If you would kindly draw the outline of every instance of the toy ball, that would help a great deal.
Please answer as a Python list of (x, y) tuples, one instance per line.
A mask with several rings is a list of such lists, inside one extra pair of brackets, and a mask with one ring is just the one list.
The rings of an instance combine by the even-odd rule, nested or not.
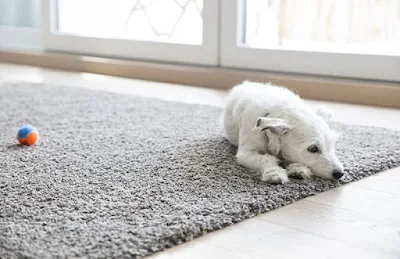
[(33, 127), (29, 125), (24, 125), (18, 130), (17, 139), (20, 144), (25, 145), (33, 145), (37, 142), (39, 138), (39, 134), (37, 130)]

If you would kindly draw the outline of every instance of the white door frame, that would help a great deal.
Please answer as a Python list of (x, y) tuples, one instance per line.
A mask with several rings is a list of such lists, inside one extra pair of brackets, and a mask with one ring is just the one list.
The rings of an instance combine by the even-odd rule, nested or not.
[(266, 71), (284, 72), (314, 75), (330, 76), (391, 81), (400, 82), (400, 56), (338, 53), (331, 53), (316, 51), (304, 51), (284, 49), (261, 49), (247, 48), (241, 45), (241, 28), (243, 22), (241, 9), (245, 0), (221, 0), (221, 27), (220, 64), (224, 67), (254, 69)]
[(203, 41), (202, 45), (191, 45), (134, 40), (85, 37), (70, 35), (64, 35), (56, 32), (55, 27), (57, 17), (56, 8), (56, 0), (42, 0), (42, 46), (44, 50), (49, 51), (65, 52), (89, 55), (113, 57), (128, 59), (134, 59), (167, 62), (171, 62), (206, 65), (218, 65), (218, 28), (219, 0), (204, 0), (203, 15)]

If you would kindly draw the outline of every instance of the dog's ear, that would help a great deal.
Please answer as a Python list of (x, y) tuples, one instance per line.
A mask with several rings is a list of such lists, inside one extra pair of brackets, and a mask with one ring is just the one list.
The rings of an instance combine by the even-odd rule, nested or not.
[(270, 130), (272, 133), (281, 135), (285, 134), (289, 131), (290, 127), (284, 122), (284, 120), (277, 118), (273, 118), (259, 117), (256, 122), (254, 129), (259, 131), (263, 131)]
[(317, 110), (316, 112), (318, 116), (319, 116), (325, 120), (325, 121), (329, 121), (333, 116), (333, 112), (328, 108), (324, 106), (320, 106)]

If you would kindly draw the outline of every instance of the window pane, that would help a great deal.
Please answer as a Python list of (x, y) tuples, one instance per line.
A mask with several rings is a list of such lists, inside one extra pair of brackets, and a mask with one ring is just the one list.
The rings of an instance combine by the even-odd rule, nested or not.
[(202, 16), (203, 0), (120, 0), (116, 1), (112, 0), (58, 0), (58, 33), (92, 37), (133, 39), (135, 40), (165, 42), (187, 44), (202, 44), (203, 26)]
[(246, 0), (243, 7), (244, 14), (243, 41), (244, 46), (255, 48), (273, 48), (333, 52), (400, 54), (400, 0), (377, 0), (371, 1), (361, 0)]
[(40, 25), (40, 0), (0, 0), (0, 26), (10, 26), (31, 27), (38, 28)]

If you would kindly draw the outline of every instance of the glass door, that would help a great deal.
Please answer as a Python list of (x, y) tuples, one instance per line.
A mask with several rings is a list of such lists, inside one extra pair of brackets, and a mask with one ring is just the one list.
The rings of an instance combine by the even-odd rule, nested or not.
[(168, 61), (184, 63), (218, 65), (218, 1), (212, 0), (120, 0), (116, 1), (110, 0), (45, 0), (42, 7), (43, 15), (43, 46), (45, 50), (77, 53), (100, 56), (141, 59), (159, 61)]
[(394, 81), (400, 81), (400, 0), (376, 0), (372, 1), (354, 0), (222, 0), (222, 27), (221, 62), (222, 66), (316, 75), (321, 75)]

